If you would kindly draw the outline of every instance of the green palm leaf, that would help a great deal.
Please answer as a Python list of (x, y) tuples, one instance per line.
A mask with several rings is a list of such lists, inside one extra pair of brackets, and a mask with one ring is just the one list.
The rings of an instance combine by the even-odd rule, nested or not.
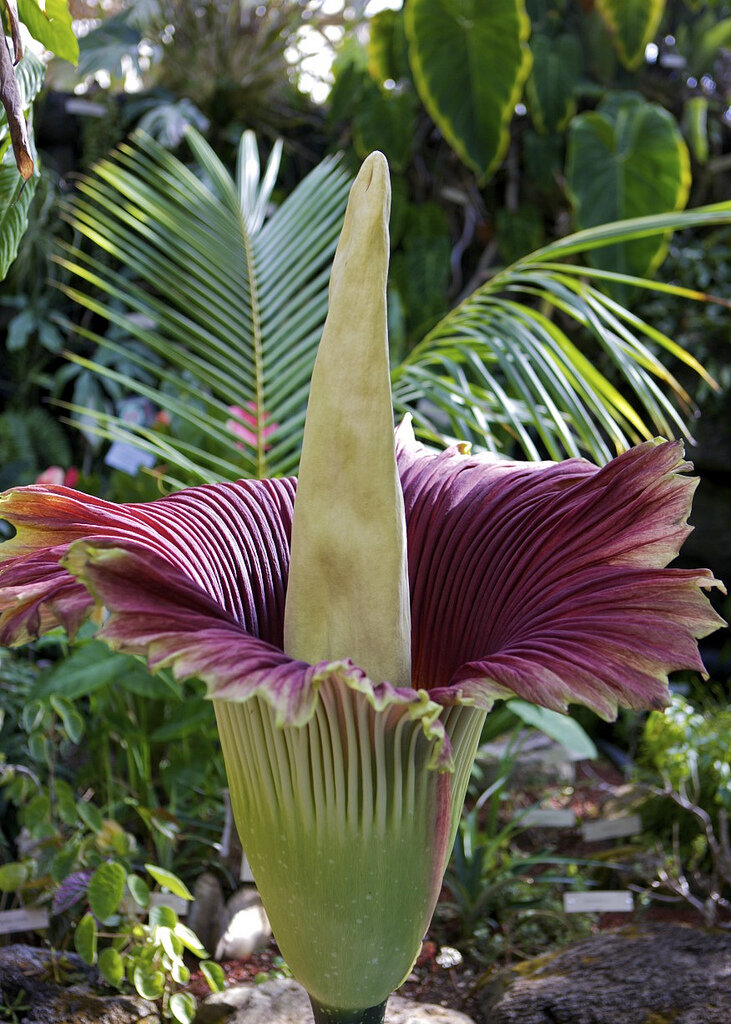
[[(105, 360), (71, 354), (72, 360), (117, 388), (149, 399), (168, 413), (174, 424), (171, 438), (150, 427), (134, 426), (105, 410), (68, 407), (103, 437), (131, 442), (167, 466), (167, 480), (176, 484), (248, 476), (282, 475), (296, 471), (311, 370), (326, 311), (330, 264), (350, 182), (335, 160), (324, 160), (273, 213), (269, 213), (279, 158), (276, 148), (262, 176), (254, 136), (243, 135), (236, 181), (192, 128), (187, 135), (200, 169), (200, 178), (143, 133), (95, 168), (65, 212), (76, 229), (103, 251), (102, 259), (72, 247), (60, 260), (77, 281), (65, 291), (88, 311), (114, 325), (105, 337), (85, 324), (74, 329), (81, 338), (106, 348)], [(731, 222), (731, 204), (601, 225), (558, 240), (502, 270), (447, 315), (392, 371), (395, 408), (399, 414), (409, 412), (426, 440), (464, 439), (492, 451), (520, 451), (531, 460), (584, 454), (601, 463), (633, 443), (656, 434), (689, 436), (690, 398), (656, 353), (664, 351), (713, 383), (689, 352), (601, 291), (603, 281), (701, 299), (708, 296), (661, 282), (579, 265), (572, 260), (589, 250), (676, 230)], [(250, 440), (238, 442), (232, 431), (232, 405), (241, 409)]]
[[(236, 182), (196, 130), (188, 129), (187, 138), (200, 169), (200, 177), (141, 132), (96, 167), (64, 210), (70, 224), (97, 247), (95, 256), (71, 246), (58, 259), (77, 282), (63, 289), (85, 309), (114, 325), (117, 341), (85, 326), (73, 328), (79, 336), (122, 356), (137, 367), (139, 374), (117, 371), (112, 363), (70, 354), (74, 362), (138, 395), (148, 398), (168, 413), (179, 436), (174, 444), (156, 431), (128, 424), (104, 410), (73, 410), (91, 416), (100, 435), (131, 442), (165, 460), (172, 481), (211, 480), (227, 476), (275, 476), (292, 472), (297, 465), (311, 368), (326, 310), (329, 269), (347, 198), (349, 179), (332, 158), (323, 162), (270, 214), (281, 149), (277, 144), (262, 175), (254, 136), (246, 132), (241, 141)], [(124, 334), (142, 345), (124, 345)]]
[(694, 210), (633, 219), (582, 231), (559, 240), (519, 260), (496, 275), (443, 318), (393, 372), (395, 408), (412, 413), (422, 434), (463, 439), (493, 450), (519, 449), (530, 459), (587, 455), (600, 463), (636, 442), (658, 435), (691, 437), (688, 421), (694, 410), (689, 396), (658, 355), (658, 349), (685, 363), (712, 386), (716, 386), (693, 355), (600, 290), (602, 280), (678, 295), (694, 300), (711, 300), (711, 296), (665, 283), (561, 261), (600, 247), (678, 229), (731, 223), (731, 202)]

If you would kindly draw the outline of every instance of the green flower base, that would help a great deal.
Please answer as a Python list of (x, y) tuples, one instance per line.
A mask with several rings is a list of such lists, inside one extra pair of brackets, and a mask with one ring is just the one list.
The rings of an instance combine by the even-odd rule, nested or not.
[(361, 1010), (341, 1010), (322, 1006), (310, 997), (315, 1024), (384, 1024), (387, 999), (375, 1006)]

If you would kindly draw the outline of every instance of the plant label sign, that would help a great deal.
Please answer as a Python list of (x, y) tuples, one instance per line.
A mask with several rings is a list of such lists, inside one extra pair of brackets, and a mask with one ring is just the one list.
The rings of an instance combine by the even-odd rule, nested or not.
[(640, 816), (635, 814), (618, 817), (585, 822), (582, 826), (582, 838), (588, 842), (595, 842), (610, 839), (626, 837), (638, 834), (642, 831), (642, 824)]
[(568, 808), (530, 808), (521, 818), (521, 823), (528, 826), (535, 827), (558, 828), (572, 828), (576, 822), (575, 812)]
[(612, 890), (606, 891), (596, 890), (586, 892), (564, 893), (563, 898), (564, 912), (569, 913), (598, 912), (631, 912), (634, 908), (632, 892), (627, 891), (616, 891)]
[(44, 909), (29, 909), (23, 908), (4, 911), (0, 912), (0, 934), (6, 934), (47, 929), (50, 921), (48, 912)]

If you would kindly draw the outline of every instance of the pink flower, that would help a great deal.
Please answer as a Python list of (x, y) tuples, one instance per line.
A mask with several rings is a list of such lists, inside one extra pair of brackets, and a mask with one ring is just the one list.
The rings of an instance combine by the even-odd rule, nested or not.
[(57, 466), (50, 466), (43, 471), (36, 479), (36, 484), (55, 485), (61, 485), (74, 488), (79, 478), (79, 472), (77, 468), (72, 466), (65, 470), (61, 467)]
[[(236, 418), (229, 419), (226, 424), (227, 428), (236, 436), (241, 438), (250, 447), (256, 448), (258, 444), (256, 406), (254, 402), (250, 400), (245, 408), (235, 405), (228, 406), (229, 411)], [(262, 440), (268, 437), (279, 428), (277, 423), (262, 425), (261, 434)], [(269, 413), (264, 411), (261, 418), (263, 423), (268, 419)], [(237, 443), (236, 448), (244, 449), (244, 444)], [(265, 443), (264, 447), (267, 451), (272, 445)]]

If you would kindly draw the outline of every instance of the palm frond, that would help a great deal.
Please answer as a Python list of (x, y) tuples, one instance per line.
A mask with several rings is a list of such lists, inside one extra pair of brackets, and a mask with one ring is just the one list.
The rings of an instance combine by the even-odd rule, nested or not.
[[(130, 425), (107, 409), (68, 409), (104, 437), (131, 442), (165, 463), (170, 483), (210, 481), (223, 477), (284, 475), (297, 469), (311, 368), (326, 312), (329, 272), (350, 181), (335, 159), (324, 160), (273, 212), (271, 202), (282, 147), (275, 145), (263, 175), (253, 134), (242, 136), (235, 181), (195, 129), (186, 134), (199, 169), (196, 174), (141, 132), (93, 170), (67, 207), (66, 215), (79, 233), (98, 247), (96, 256), (72, 247), (57, 258), (76, 278), (64, 290), (93, 316), (92, 324), (74, 328), (78, 337), (107, 350), (105, 360), (72, 353), (70, 358), (117, 388), (145, 397), (167, 412), (173, 421), (173, 438), (148, 427)], [(656, 352), (667, 353), (713, 384), (692, 354), (600, 289), (604, 281), (706, 301), (702, 292), (580, 265), (572, 260), (593, 248), (675, 229), (731, 223), (731, 202), (699, 209), (603, 225), (558, 240), (502, 270), (454, 309), (391, 371), (396, 413), (411, 412), (420, 436), (435, 443), (457, 438), (494, 451), (518, 450), (531, 460), (584, 454), (601, 463), (632, 444), (655, 435), (689, 435), (692, 400)], [(114, 326), (115, 339), (92, 328), (98, 318)]]
[(395, 408), (412, 414), (424, 436), (446, 436), (496, 450), (520, 449), (527, 458), (561, 458), (582, 453), (601, 463), (635, 443), (657, 435), (691, 437), (689, 422), (695, 411), (690, 397), (656, 352), (660, 350), (683, 362), (713, 387), (713, 381), (689, 351), (600, 290), (603, 280), (681, 296), (693, 300), (725, 301), (673, 284), (604, 271), (566, 261), (594, 248), (670, 230), (731, 223), (731, 202), (688, 211), (634, 219), (589, 229), (561, 239), (519, 260), (495, 275), (442, 319), (393, 372)]
[(92, 256), (77, 246), (64, 249), (56, 258), (72, 275), (75, 283), (64, 286), (65, 293), (92, 314), (92, 328), (99, 318), (142, 344), (133, 348), (87, 326), (74, 328), (79, 338), (122, 354), (140, 370), (140, 378), (74, 352), (68, 358), (138, 395), (150, 398), (195, 440), (175, 444), (156, 431), (125, 423), (105, 410), (83, 410), (103, 436), (126, 440), (152, 452), (188, 482), (231, 476), (278, 476), (292, 472), (297, 466), (312, 362), (326, 312), (329, 270), (351, 182), (334, 157), (323, 161), (278, 208), (271, 207), (282, 145), (275, 145), (262, 176), (254, 135), (246, 132), (241, 141), (236, 182), (195, 128), (185, 133), (199, 169), (197, 175), (148, 136), (139, 132), (93, 169), (64, 209), (65, 218), (97, 248)]

